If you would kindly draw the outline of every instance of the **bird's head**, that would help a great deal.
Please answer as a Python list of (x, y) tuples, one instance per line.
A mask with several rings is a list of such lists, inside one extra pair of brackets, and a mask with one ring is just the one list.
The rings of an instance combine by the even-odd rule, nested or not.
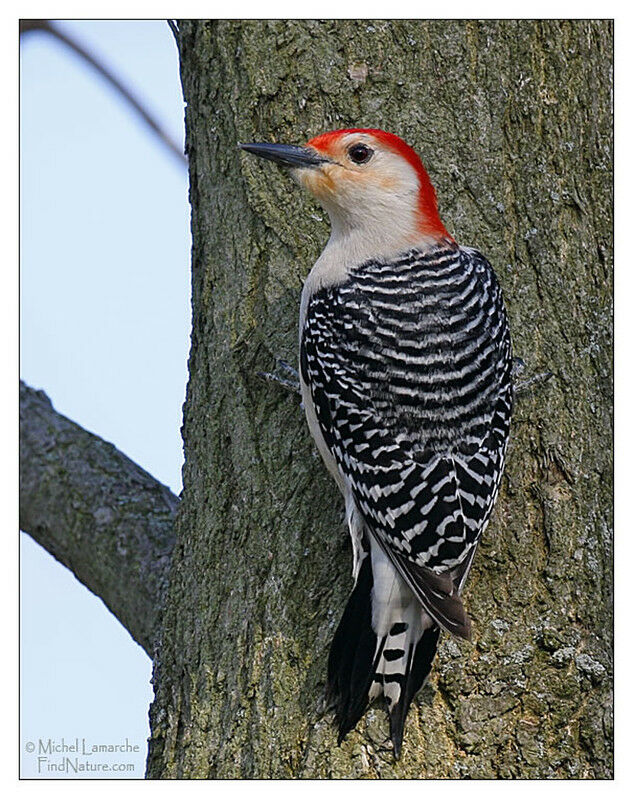
[(345, 129), (322, 134), (312, 139), (304, 146), (256, 143), (239, 145), (246, 151), (271, 160), (290, 168), (294, 178), (312, 193), (329, 214), (333, 228), (333, 236), (344, 236), (356, 233), (373, 238), (398, 238), (403, 247), (419, 244), (453, 241), (439, 218), (435, 190), (417, 153), (398, 136), (378, 129)]

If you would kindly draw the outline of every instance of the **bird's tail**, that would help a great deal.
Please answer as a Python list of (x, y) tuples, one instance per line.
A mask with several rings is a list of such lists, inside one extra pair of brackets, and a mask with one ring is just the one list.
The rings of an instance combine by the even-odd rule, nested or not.
[(383, 695), (386, 701), (390, 722), (390, 733), (396, 758), (400, 753), (406, 716), (413, 698), (429, 674), (436, 650), (440, 630), (423, 610), (411, 591), (379, 548), (373, 542), (362, 562), (354, 589), (349, 599), (332, 643), (328, 665), (327, 701), (334, 710), (339, 731), (339, 743), (354, 728), (371, 702)]

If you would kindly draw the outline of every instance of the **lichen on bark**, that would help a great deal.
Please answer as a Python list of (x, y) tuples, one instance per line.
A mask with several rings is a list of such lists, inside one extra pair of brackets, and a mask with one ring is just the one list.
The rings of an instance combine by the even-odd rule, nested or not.
[[(156, 661), (148, 776), (154, 777), (610, 777), (612, 773), (611, 301), (612, 279), (612, 24), (608, 21), (183, 21), (178, 28), (190, 164), (193, 244), (193, 328), (184, 430), (186, 465), (161, 646)], [(340, 748), (321, 704), (328, 646), (349, 591), (351, 558), (340, 500), (310, 439), (297, 398), (257, 377), (280, 357), (297, 360), (297, 316), (301, 283), (329, 235), (324, 213), (279, 171), (238, 154), (237, 141), (269, 140), (299, 143), (324, 130), (350, 126), (386, 128), (402, 136), (419, 151), (437, 189), (443, 220), (460, 243), (477, 246), (493, 263), (506, 296), (516, 354), (526, 360), (529, 373), (552, 371), (551, 381), (536, 384), (517, 402), (507, 468), (500, 496), (464, 595), (475, 631), (472, 644), (443, 637), (431, 679), (410, 710), (402, 759), (392, 759), (384, 710), (372, 709)]]

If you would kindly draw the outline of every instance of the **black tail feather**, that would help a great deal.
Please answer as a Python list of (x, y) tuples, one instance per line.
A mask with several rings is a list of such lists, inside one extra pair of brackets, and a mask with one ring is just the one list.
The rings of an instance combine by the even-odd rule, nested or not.
[(440, 630), (438, 626), (425, 630), (415, 649), (413, 656), (410, 649), (409, 667), (401, 691), (400, 699), (389, 712), (390, 726), (390, 737), (393, 744), (395, 759), (400, 757), (405, 721), (409, 707), (415, 695), (428, 677), (436, 653)]
[[(372, 596), (373, 580), (371, 558), (367, 556), (363, 561), (355, 587), (350, 596), (332, 642), (328, 663), (328, 676), (326, 696), (328, 706), (335, 712), (339, 744), (357, 724), (367, 709), (370, 686), (377, 676), (377, 669), (387, 637), (377, 647), (378, 639), (372, 628)], [(394, 674), (389, 678), (399, 683), (401, 691), (397, 702), (390, 708), (388, 703), (391, 737), (396, 758), (400, 757), (405, 721), (411, 702), (429, 674), (436, 651), (440, 630), (437, 625), (424, 631), (416, 646), (410, 645), (407, 670), (404, 675)]]
[(374, 661), (377, 643), (377, 637), (371, 627), (371, 592), (373, 584), (371, 559), (367, 556), (363, 561), (355, 587), (349, 599), (331, 645), (328, 666), (327, 703), (334, 710), (339, 730), (339, 743), (356, 725), (367, 708), (369, 689), (374, 675), (375, 667)]

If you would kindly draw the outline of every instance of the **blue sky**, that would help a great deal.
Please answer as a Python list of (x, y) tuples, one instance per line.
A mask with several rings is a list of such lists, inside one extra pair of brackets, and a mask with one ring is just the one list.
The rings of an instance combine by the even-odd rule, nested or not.
[[(186, 169), (161, 146), (106, 84), (69, 52), (44, 34), (31, 34), (21, 47), (21, 376), (32, 386), (46, 390), (57, 410), (112, 443), (178, 494), (181, 488), (182, 447), (180, 433), (190, 329), (189, 280), (189, 213)], [(38, 776), (36, 758), (27, 752), (27, 743), (50, 738), (105, 743), (128, 740), (140, 746), (133, 776), (143, 777), (149, 712), (151, 661), (100, 601), (26, 535), (21, 534), (21, 775)], [(183, 108), (176, 47), (166, 23), (159, 21), (87, 21), (58, 23), (114, 67), (115, 71), (135, 86), (139, 94), (178, 142), (183, 138)], [(43, 764), (40, 777), (51, 777)]]

